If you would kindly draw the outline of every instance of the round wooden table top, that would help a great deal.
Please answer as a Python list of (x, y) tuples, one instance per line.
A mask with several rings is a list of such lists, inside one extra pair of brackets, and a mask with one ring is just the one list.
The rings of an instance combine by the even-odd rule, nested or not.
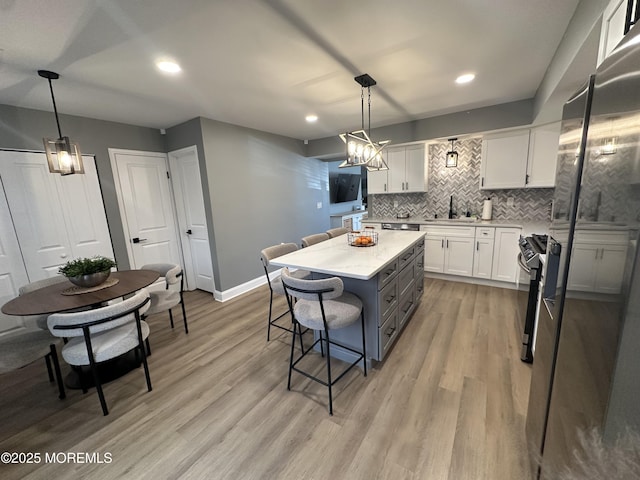
[(2, 306), (2, 312), (8, 315), (18, 315), (22, 316), (50, 314), (97, 305), (103, 302), (130, 294), (152, 283), (159, 278), (159, 273), (149, 270), (126, 270), (111, 273), (110, 278), (117, 278), (119, 282), (110, 287), (91, 292), (73, 295), (65, 295), (61, 293), (73, 285), (69, 282), (62, 282), (33, 291), (17, 297), (8, 302)]

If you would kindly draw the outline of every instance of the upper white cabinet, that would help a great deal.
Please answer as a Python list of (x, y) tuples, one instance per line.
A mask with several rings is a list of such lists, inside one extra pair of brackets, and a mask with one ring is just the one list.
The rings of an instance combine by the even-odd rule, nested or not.
[(367, 173), (367, 185), (368, 193), (374, 194), (383, 193), (401, 193), (422, 192), (426, 191), (427, 180), (426, 175), (427, 169), (425, 155), (425, 148), (424, 144), (388, 148), (385, 153), (389, 170), (385, 171), (373, 171)]
[(481, 171), (481, 189), (539, 188), (555, 186), (555, 175), (560, 129), (559, 122), (530, 129), (506, 132), (483, 137)]
[(527, 159), (529, 147), (529, 130), (510, 132), (487, 136), (483, 138), (481, 164), (481, 189), (498, 189), (523, 188), (525, 184)]
[(560, 122), (539, 127), (533, 128), (530, 131), (529, 150), (527, 162), (527, 176), (525, 180), (525, 186), (529, 188), (550, 188), (555, 187), (555, 180), (560, 131)]
[(624, 29), (627, 10), (627, 0), (611, 0), (605, 9), (603, 13), (602, 25), (598, 53), (597, 65), (607, 58), (624, 36)]

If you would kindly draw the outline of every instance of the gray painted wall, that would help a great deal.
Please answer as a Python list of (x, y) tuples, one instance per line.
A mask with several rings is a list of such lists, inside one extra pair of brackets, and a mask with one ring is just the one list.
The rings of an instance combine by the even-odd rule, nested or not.
[[(108, 148), (116, 148), (160, 152), (166, 151), (163, 137), (157, 129), (149, 128), (68, 115), (59, 115), (62, 133), (79, 143), (82, 153), (95, 155), (97, 168), (103, 195), (107, 219), (111, 233), (115, 257), (120, 269), (129, 268), (126, 245), (109, 158)], [(43, 151), (42, 137), (58, 137), (54, 113), (5, 105), (0, 105), (0, 148)]]
[[(214, 276), (217, 290), (224, 291), (264, 275), (258, 254), (263, 248), (282, 242), (294, 242), (299, 245), (302, 236), (327, 230), (329, 226), (328, 170), (325, 162), (303, 157), (303, 142), (288, 138), (200, 117), (198, 121), (201, 134), (202, 156), (197, 138), (198, 129), (194, 121), (167, 131), (167, 144), (170, 150), (186, 146), (184, 142), (198, 145), (202, 173), (209, 199), (207, 207), (211, 214), (212, 257), (214, 264)], [(322, 202), (322, 208), (317, 209), (317, 202)]]
[[(424, 141), (458, 135), (483, 132), (500, 129), (528, 125), (532, 123), (533, 117), (533, 99), (529, 99), (438, 116), (372, 129), (371, 136), (374, 140), (390, 140), (392, 144), (399, 144), (418, 141)], [(309, 157), (332, 159), (345, 158), (345, 144), (336, 136), (309, 141), (305, 154)]]

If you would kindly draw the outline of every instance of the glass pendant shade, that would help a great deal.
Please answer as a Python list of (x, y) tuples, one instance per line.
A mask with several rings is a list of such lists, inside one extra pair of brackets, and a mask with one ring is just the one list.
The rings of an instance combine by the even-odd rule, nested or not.
[(46, 138), (43, 140), (50, 173), (58, 173), (62, 175), (77, 174), (84, 174), (84, 169), (81, 154), (78, 144), (70, 142), (69, 137), (64, 137), (57, 139), (50, 139)]
[(457, 139), (458, 138), (453, 138), (448, 140), (451, 142), (451, 151), (447, 152), (446, 157), (445, 166), (449, 168), (450, 167), (457, 167), (458, 157), (458, 153), (454, 149), (454, 143)]
[(59, 74), (45, 70), (38, 70), (39, 76), (48, 79), (59, 138), (55, 139), (44, 138), (43, 141), (50, 173), (58, 173), (62, 175), (79, 174), (84, 174), (84, 170), (81, 153), (78, 144), (70, 141), (69, 137), (62, 135), (58, 115), (55, 99), (52, 86), (52, 80), (59, 79)]

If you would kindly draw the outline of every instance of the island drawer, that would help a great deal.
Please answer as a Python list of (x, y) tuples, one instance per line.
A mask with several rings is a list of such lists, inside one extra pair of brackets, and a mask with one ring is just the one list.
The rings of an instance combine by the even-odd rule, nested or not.
[(400, 254), (399, 259), (398, 269), (401, 271), (404, 267), (406, 265), (411, 262), (414, 256), (415, 252), (415, 245), (414, 245)]
[(378, 340), (379, 352), (379, 359), (382, 361), (398, 335), (398, 326), (397, 322), (398, 318), (397, 308), (393, 313), (379, 329), (379, 336)]
[(409, 289), (405, 294), (401, 296), (398, 311), (398, 327), (401, 331), (407, 321), (411, 316), (416, 306), (416, 301), (415, 290), (412, 283), (412, 288)]
[(398, 271), (398, 258), (396, 258), (386, 266), (378, 275), (378, 290), (380, 290), (392, 280), (396, 275)]
[(413, 285), (414, 277), (414, 267), (413, 263), (408, 265), (402, 270), (398, 276), (398, 293), (401, 298), (408, 290), (412, 289)]
[(476, 239), (488, 238), (494, 238), (495, 232), (495, 228), (493, 227), (477, 227), (476, 230)]
[(379, 313), (378, 320), (379, 326), (385, 323), (388, 317), (397, 309), (398, 301), (398, 289), (397, 291), (398, 284), (397, 279), (395, 279), (387, 284), (380, 292), (378, 296), (378, 309)]

